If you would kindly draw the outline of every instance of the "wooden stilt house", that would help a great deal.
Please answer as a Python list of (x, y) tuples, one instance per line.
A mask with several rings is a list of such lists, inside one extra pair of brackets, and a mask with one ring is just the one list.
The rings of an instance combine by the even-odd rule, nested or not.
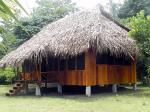
[(126, 84), (130, 83), (132, 84), (136, 84), (136, 59), (137, 49), (134, 40), (128, 37), (128, 29), (122, 26), (117, 22), (113, 21), (107, 14), (102, 11), (94, 10), (90, 11), (83, 11), (67, 16), (64, 18), (50, 24), (45, 27), (37, 34), (13, 51), (4, 57), (0, 62), (1, 67), (11, 66), (16, 67), (21, 67), (20, 80), (26, 84), (31, 83), (37, 84), (36, 90), (36, 94), (40, 96), (40, 90), (41, 84), (56, 83), (58, 84), (58, 92), (62, 93), (62, 85), (73, 85), (84, 86), (86, 87), (85, 91), (86, 95), (91, 96), (91, 86), (102, 85), (113, 85), (113, 91), (116, 92), (116, 84)]

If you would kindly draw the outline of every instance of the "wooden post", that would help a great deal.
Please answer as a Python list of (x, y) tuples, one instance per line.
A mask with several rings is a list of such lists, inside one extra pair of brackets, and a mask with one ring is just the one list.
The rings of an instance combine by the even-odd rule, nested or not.
[(117, 93), (117, 84), (113, 84), (112, 87), (112, 91), (113, 93)]
[(57, 89), (58, 93), (62, 94), (62, 86), (59, 84), (58, 83)]
[(25, 69), (23, 65), (22, 67), (22, 71), (23, 75), (21, 76), (21, 80), (25, 80)]
[(18, 74), (19, 72), (19, 67), (17, 67), (16, 70), (16, 76), (20, 75)]
[(85, 89), (86, 96), (90, 97), (91, 95), (91, 86), (86, 86), (86, 91)]
[(25, 83), (25, 87), (24, 92), (27, 96), (28, 92), (28, 84), (26, 80)]
[(26, 73), (24, 71), (23, 76), (23, 80), (26, 80)]
[(38, 69), (38, 65), (36, 63), (36, 75), (39, 82), (40, 77), (39, 79)]

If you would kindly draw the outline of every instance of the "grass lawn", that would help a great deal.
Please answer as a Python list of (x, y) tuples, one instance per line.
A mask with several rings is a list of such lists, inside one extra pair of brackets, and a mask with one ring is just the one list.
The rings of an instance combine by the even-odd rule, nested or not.
[(37, 97), (35, 96), (20, 96), (6, 97), (4, 94), (8, 91), (10, 87), (8, 86), (0, 86), (0, 112), (150, 112), (150, 88), (146, 87), (139, 87), (139, 91), (135, 92), (131, 90), (127, 90), (122, 92), (118, 92), (117, 94), (108, 93), (104, 93), (94, 94), (94, 95), (90, 97), (86, 97), (85, 95), (64, 95), (52, 94), (48, 96)]

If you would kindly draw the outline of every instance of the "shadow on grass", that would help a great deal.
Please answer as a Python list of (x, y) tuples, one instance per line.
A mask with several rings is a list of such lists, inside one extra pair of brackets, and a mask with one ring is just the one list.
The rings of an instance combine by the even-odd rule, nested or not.
[[(44, 98), (51, 99), (58, 99), (71, 100), (79, 102), (90, 102), (101, 99), (104, 100), (107, 98), (112, 98), (112, 97), (116, 98), (121, 97), (133, 97), (137, 98), (146, 97), (150, 97), (150, 88), (146, 87), (139, 87), (137, 91), (132, 90), (132, 87), (120, 87), (117, 94), (112, 93), (112, 88), (110, 87), (103, 87), (95, 86), (97, 87), (92, 87), (92, 95), (91, 97), (87, 97), (84, 92), (85, 92), (85, 87), (72, 87), (64, 87), (63, 90), (63, 94), (58, 94), (56, 88), (55, 89), (51, 89), (47, 90), (42, 89), (42, 96), (39, 97), (34, 95), (34, 92), (31, 93), (27, 95), (23, 95), (23, 94), (15, 96), (8, 97), (8, 98), (25, 99), (40, 99)], [(0, 96), (5, 96), (3, 95), (5, 94), (0, 92)]]

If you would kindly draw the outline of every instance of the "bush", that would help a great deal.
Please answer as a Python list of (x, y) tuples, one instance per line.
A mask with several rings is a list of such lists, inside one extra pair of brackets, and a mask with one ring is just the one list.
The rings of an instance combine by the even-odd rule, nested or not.
[(7, 78), (5, 78), (7, 77), (3, 75), (1, 76), (0, 77), (0, 84), (2, 84), (6, 83)]
[(6, 68), (4, 69), (0, 69), (0, 84), (7, 84), (12, 82), (12, 80), (15, 76), (15, 74), (13, 68)]
[(150, 77), (150, 65), (147, 70), (147, 71)]
[(136, 43), (140, 51), (138, 56), (137, 63), (137, 69), (138, 75), (141, 74), (143, 83), (148, 83), (150, 82), (149, 79), (150, 69), (149, 71), (150, 61), (150, 16), (145, 16), (145, 15), (144, 11), (140, 11), (137, 15), (128, 19), (129, 21), (129, 26), (131, 29), (129, 33), (129, 37), (130, 36), (136, 40)]

